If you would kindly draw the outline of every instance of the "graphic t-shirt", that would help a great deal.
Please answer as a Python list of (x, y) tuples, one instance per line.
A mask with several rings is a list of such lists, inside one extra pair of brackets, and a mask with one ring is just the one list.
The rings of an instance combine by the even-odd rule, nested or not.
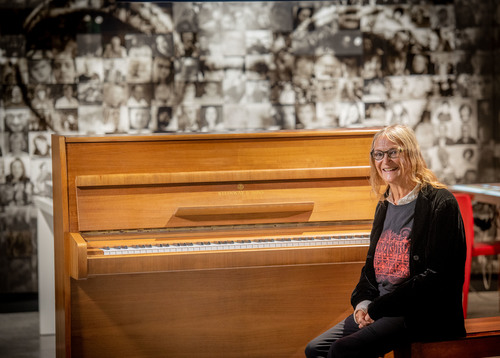
[(383, 295), (392, 291), (399, 284), (403, 282), (409, 277), (410, 271), (409, 265), (410, 249), (410, 242), (409, 237), (413, 225), (416, 199), (411, 202), (403, 205), (397, 205), (389, 204), (383, 230), (377, 245), (374, 258), (374, 265), (376, 277), (380, 294)]

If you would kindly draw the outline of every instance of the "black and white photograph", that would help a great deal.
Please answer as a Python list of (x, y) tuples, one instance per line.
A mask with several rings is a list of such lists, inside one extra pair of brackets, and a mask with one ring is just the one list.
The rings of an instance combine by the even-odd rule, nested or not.
[(128, 96), (127, 100), (126, 105), (130, 107), (147, 107), (150, 105), (152, 97), (152, 85), (150, 84), (140, 83), (142, 84), (132, 84), (128, 86)]
[(130, 129), (135, 132), (146, 132), (150, 130), (152, 125), (151, 116), (151, 111), (149, 108), (141, 107), (134, 107), (129, 109), (129, 117)]
[(126, 105), (128, 98), (128, 88), (126, 84), (122, 83), (103, 83), (103, 103), (107, 106), (114, 108), (117, 108)]
[(104, 133), (109, 134), (122, 134), (126, 133), (129, 129), (128, 116), (128, 108), (124, 106), (118, 107), (113, 107), (105, 106), (103, 110), (103, 121), (102, 125)]
[(3, 110), (3, 118), (4, 128), (6, 132), (24, 132), (28, 130), (28, 125), (30, 116), (30, 112), (28, 108), (11, 108)]
[(128, 63), (127, 74), (127, 83), (146, 83), (151, 82), (152, 72), (152, 57), (139, 57), (137, 58), (133, 58), (129, 59)]
[(89, 82), (102, 82), (104, 75), (103, 59), (98, 57), (77, 57), (75, 60), (76, 65), (77, 77), (78, 83)]
[(34, 132), (29, 134), (29, 141), (30, 155), (37, 157), (44, 158), (50, 158), (51, 154), (51, 136), (47, 133), (38, 133)]
[(201, 103), (212, 104), (223, 104), (222, 87), (222, 82), (216, 81), (205, 81), (203, 82), (197, 82), (196, 92), (196, 96)]
[(103, 55), (101, 34), (78, 34), (76, 39), (77, 41), (77, 52), (78, 56), (85, 57), (99, 57)]
[(122, 35), (118, 34), (112, 34), (108, 36), (103, 36), (102, 39), (104, 47), (103, 54), (103, 58), (125, 58), (127, 55), (127, 50), (124, 44), (124, 40)]
[(76, 75), (76, 69), (74, 59), (70, 57), (61, 56), (54, 59), (52, 65), (52, 70), (54, 79), (54, 83), (63, 84), (70, 84), (75, 83)]
[(57, 132), (66, 133), (66, 134), (70, 133), (74, 133), (78, 132), (78, 116), (79, 108), (77, 109), (61, 109), (56, 111), (58, 122), (54, 124), (54, 128)]
[(79, 102), (78, 98), (77, 87), (73, 84), (67, 84), (63, 85), (59, 85), (58, 87), (54, 87), (54, 99), (55, 97), (54, 107), (58, 109), (63, 108), (78, 108)]
[(95, 82), (84, 82), (78, 84), (78, 100), (81, 104), (85, 105), (98, 104), (102, 104), (103, 100), (103, 84)]
[[(79, 134), (84, 135), (100, 135), (106, 133), (103, 127), (104, 113), (104, 108), (100, 105), (93, 105), (80, 105), (78, 108), (78, 122), (77, 129)], [(67, 116), (65, 120), (73, 120), (72, 117)], [(65, 124), (70, 126), (70, 123)]]
[(176, 131), (175, 130), (172, 126), (173, 125), (172, 108), (173, 107), (168, 107), (164, 106), (166, 107), (157, 107), (156, 116), (157, 123), (156, 126), (156, 131), (159, 133), (164, 133)]
[(200, 126), (199, 130), (202, 132), (209, 132), (220, 131), (224, 130), (223, 114), (221, 106), (202, 106), (200, 110)]
[(127, 54), (129, 58), (151, 58), (153, 54), (152, 45), (153, 39), (149, 36), (145, 34), (139, 34), (133, 33), (135, 34), (125, 34), (125, 46), (127, 49)]
[(49, 59), (36, 59), (32, 60), (29, 60), (28, 64), (29, 68), (29, 83), (34, 84), (47, 84), (54, 83), (53, 71), (52, 66), (52, 61)]
[(20, 156), (28, 154), (28, 132), (13, 132), (11, 133), (5, 133), (5, 137), (6, 151), (6, 155), (11, 156)]
[(117, 83), (127, 83), (128, 67), (128, 63), (127, 59), (123, 58), (112, 58), (108, 59), (104, 58), (103, 61), (103, 74), (104, 82)]
[(178, 56), (183, 57), (199, 57), (199, 52), (198, 33), (191, 31), (186, 31), (179, 34), (180, 38), (178, 45)]
[(200, 106), (193, 104), (184, 104), (177, 107), (175, 113), (175, 117), (177, 125), (177, 130), (181, 132), (199, 132), (201, 128), (200, 127)]
[(14, 107), (12, 108), (21, 107), (25, 107), (26, 105), (21, 88), (17, 85), (8, 85), (4, 87), (3, 92), (3, 103), (5, 108)]
[(173, 38), (171, 33), (167, 34), (159, 34), (154, 38), (153, 57), (169, 57), (174, 55), (174, 51)]

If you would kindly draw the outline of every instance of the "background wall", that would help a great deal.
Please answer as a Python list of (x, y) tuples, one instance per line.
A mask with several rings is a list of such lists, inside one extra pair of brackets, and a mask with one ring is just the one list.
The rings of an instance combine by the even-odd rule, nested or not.
[[(37, 292), (36, 221), (33, 195), (51, 196), (50, 133), (74, 134), (159, 133), (309, 129), (379, 126), (402, 122), (415, 129), (429, 165), (446, 184), (500, 181), (500, 170), (499, 46), (500, 0), (403, 1), (203, 2), (147, 3), (99, 0), (75, 1), (0, 0), (0, 81), (1, 87), (0, 136), (0, 294)], [(484, 221), (495, 224), (495, 211), (485, 206)]]

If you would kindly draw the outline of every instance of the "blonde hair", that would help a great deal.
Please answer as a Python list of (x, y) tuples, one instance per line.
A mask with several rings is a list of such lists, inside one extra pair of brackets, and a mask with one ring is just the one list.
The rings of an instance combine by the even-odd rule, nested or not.
[[(411, 181), (422, 186), (430, 185), (436, 188), (444, 188), (447, 186), (440, 182), (435, 175), (427, 166), (422, 154), (414, 132), (412, 129), (404, 125), (395, 124), (384, 128), (375, 134), (371, 147), (372, 152), (377, 140), (383, 137), (396, 144), (401, 151), (400, 160), (401, 164), (401, 168), (403, 175), (408, 175)], [(375, 161), (370, 154), (370, 184), (375, 195), (379, 196), (379, 200), (384, 200), (388, 191), (388, 186), (378, 173), (375, 165)], [(384, 187), (383, 191), (380, 190)]]

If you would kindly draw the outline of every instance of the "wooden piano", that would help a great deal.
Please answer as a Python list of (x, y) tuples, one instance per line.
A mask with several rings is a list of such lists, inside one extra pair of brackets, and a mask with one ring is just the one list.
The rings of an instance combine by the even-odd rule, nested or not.
[(370, 146), (375, 129), (273, 132), (235, 134), (192, 134), (85, 137), (53, 135), (54, 218), (56, 287), (56, 335), (57, 357), (302, 357), (307, 342), (350, 312), (349, 299), (364, 261), (376, 201), (368, 184)]

